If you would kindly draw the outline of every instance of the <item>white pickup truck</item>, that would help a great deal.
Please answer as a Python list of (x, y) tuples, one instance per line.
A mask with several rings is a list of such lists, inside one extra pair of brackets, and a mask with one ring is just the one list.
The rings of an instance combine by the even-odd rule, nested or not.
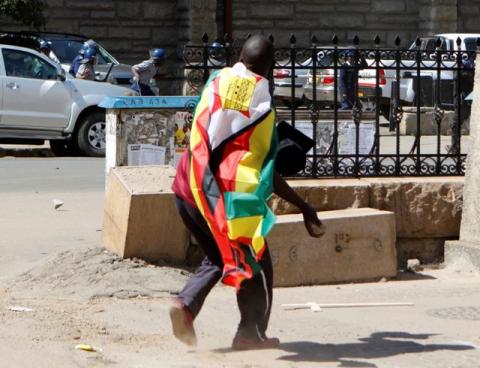
[[(452, 100), (453, 96), (453, 90), (454, 70), (445, 70), (445, 68), (456, 67), (456, 61), (447, 58), (447, 54), (456, 57), (456, 53), (450, 53), (458, 50), (457, 41), (459, 37), (461, 41), (460, 48), (461, 51), (475, 52), (477, 47), (477, 40), (480, 36), (480, 34), (471, 34), (449, 33), (420, 38), (420, 44), (419, 48), (421, 52), (423, 68), (418, 75), (415, 59), (406, 58), (402, 58), (401, 62), (400, 77), (400, 93), (399, 97), (403, 104), (412, 104), (415, 99), (415, 79), (419, 74), (420, 78), (430, 78), (433, 82), (438, 80), (438, 75), (436, 57), (436, 50), (437, 40), (441, 40), (439, 48), (442, 53), (442, 62), (443, 68), (440, 72), (440, 78), (444, 87), (442, 100)], [(387, 83), (382, 87), (382, 104), (389, 104), (392, 97), (392, 86), (397, 76), (396, 70), (385, 68), (385, 75)], [(396, 61), (392, 59), (381, 59), (382, 66), (396, 68)], [(415, 41), (409, 48), (412, 57), (415, 57), (417, 47)]]
[(122, 96), (130, 93), (129, 89), (112, 84), (76, 79), (66, 74), (61, 66), (32, 49), (0, 44), (0, 143), (40, 143), (49, 139), (52, 150), (58, 155), (71, 154), (78, 152), (88, 156), (103, 156), (105, 152), (105, 111), (97, 106), (105, 96)]

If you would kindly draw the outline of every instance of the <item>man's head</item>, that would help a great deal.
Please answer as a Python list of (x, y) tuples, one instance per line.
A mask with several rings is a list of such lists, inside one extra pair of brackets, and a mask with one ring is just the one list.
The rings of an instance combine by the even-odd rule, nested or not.
[(48, 56), (51, 50), (50, 44), (46, 41), (42, 40), (41, 42), (40, 40), (40, 51), (44, 54)]
[(166, 55), (165, 50), (162, 48), (155, 48), (151, 53), (151, 58), (156, 66), (159, 67), (163, 65), (165, 61)]
[(263, 35), (254, 35), (247, 39), (241, 51), (240, 60), (251, 71), (264, 77), (268, 77), (270, 71), (273, 64), (274, 50), (272, 42), (268, 38)]

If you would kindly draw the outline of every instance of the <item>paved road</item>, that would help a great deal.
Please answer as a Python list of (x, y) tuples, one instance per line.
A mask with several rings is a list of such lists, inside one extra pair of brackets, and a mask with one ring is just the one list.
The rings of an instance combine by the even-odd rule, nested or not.
[[(1, 205), (0, 220), (0, 279), (7, 278), (24, 271), (51, 254), (59, 251), (81, 246), (99, 245), (102, 224), (104, 193), (104, 160), (88, 158), (17, 158), (5, 157), (0, 159), (0, 201)], [(61, 199), (65, 204), (58, 210), (54, 210), (53, 199)]]
[(105, 168), (104, 159), (86, 158), (58, 158), (54, 157), (46, 158), (17, 158), (5, 157), (0, 160), (0, 193), (11, 192), (41, 192), (98, 190), (102, 190), (104, 186), (104, 170)]

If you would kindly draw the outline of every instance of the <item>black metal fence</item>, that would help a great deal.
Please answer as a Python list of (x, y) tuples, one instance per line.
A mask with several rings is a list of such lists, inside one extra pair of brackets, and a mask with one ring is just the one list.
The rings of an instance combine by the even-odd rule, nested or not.
[[(275, 47), (275, 64), (271, 74), (275, 87), (273, 94), (279, 120), (285, 120), (315, 140), (316, 144), (308, 154), (307, 165), (297, 176), (312, 177), (339, 176), (361, 177), (370, 176), (434, 176), (463, 175), (465, 170), (466, 149), (469, 139), (468, 129), (474, 74), (474, 60), (479, 43), (477, 39), (417, 38), (409, 48), (401, 46), (400, 37), (395, 38), (394, 47), (380, 47), (381, 41), (377, 35), (370, 48), (360, 47), (360, 38), (354, 37), (349, 47), (340, 46), (335, 35), (330, 45), (319, 45), (314, 35), (308, 47), (299, 47), (292, 34), (289, 47)], [(211, 42), (205, 34), (201, 45), (185, 45), (184, 53), (187, 94), (198, 94), (213, 70), (234, 64), (239, 58), (241, 45), (226, 37), (220, 41)]]

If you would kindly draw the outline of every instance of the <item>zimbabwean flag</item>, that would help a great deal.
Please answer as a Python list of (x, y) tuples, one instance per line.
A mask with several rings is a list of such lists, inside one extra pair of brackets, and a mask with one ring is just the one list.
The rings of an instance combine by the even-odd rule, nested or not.
[(196, 109), (190, 137), (190, 185), (196, 204), (209, 226), (218, 246), (224, 262), (222, 283), (239, 288), (242, 281), (251, 277), (260, 271), (259, 261), (266, 246), (265, 237), (274, 225), (275, 217), (266, 202), (273, 192), (273, 177), (277, 142), (275, 124), (275, 114), (272, 108), (268, 80), (251, 72), (241, 63), (237, 63), (231, 68), (225, 68), (211, 76), (203, 91)]

